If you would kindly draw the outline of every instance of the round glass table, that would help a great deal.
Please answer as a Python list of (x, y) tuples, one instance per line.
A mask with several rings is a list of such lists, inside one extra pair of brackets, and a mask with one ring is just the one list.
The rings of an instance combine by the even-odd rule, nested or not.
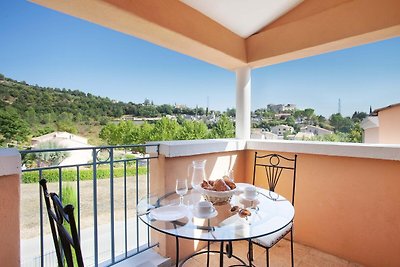
[[(176, 266), (179, 266), (179, 238), (196, 240), (208, 242), (207, 250), (202, 252), (198, 252), (192, 255), (181, 262), (181, 265), (190, 257), (203, 253), (209, 253), (210, 242), (220, 242), (220, 266), (223, 266), (223, 256), (234, 257), (246, 266), (245, 262), (232, 254), (232, 241), (249, 240), (274, 233), (284, 228), (293, 221), (295, 211), (291, 203), (283, 197), (274, 193), (276, 196), (271, 197), (271, 192), (261, 188), (257, 188), (258, 196), (253, 200), (249, 200), (245, 199), (242, 192), (245, 187), (250, 184), (237, 183), (237, 194), (233, 195), (229, 202), (223, 205), (214, 205), (216, 211), (206, 215), (198, 214), (194, 208), (196, 204), (204, 199), (202, 195), (194, 189), (190, 189), (184, 197), (183, 205), (179, 205), (179, 197), (175, 192), (162, 195), (150, 195), (138, 202), (137, 213), (140, 219), (151, 228), (176, 238)], [(237, 206), (241, 209), (245, 209), (252, 214), (246, 217), (241, 217), (238, 212), (231, 212), (233, 206)], [(224, 241), (227, 245), (226, 252), (224, 250)], [(251, 266), (251, 258), (249, 262), (248, 266)], [(209, 262), (207, 256), (207, 267)]]

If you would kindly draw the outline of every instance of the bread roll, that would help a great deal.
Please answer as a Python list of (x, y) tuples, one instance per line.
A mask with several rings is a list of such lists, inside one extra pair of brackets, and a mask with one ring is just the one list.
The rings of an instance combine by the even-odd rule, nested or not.
[(209, 190), (213, 190), (212, 187), (207, 181), (203, 180), (203, 181), (201, 185), (202, 188), (205, 189)]
[(223, 179), (218, 179), (216, 180), (215, 181), (213, 185), (213, 190), (218, 191), (228, 191), (232, 189), (225, 183)]
[(231, 188), (229, 189), (235, 189), (236, 187), (235, 183), (228, 178), (224, 178), (224, 181), (226, 184), (227, 185)]

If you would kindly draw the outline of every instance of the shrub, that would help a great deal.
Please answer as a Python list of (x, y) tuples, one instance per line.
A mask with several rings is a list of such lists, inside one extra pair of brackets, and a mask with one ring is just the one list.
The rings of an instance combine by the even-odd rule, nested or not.
[[(22, 183), (39, 183), (39, 171), (27, 171), (22, 174)], [(58, 169), (53, 169), (49, 170), (42, 170), (42, 178), (45, 178), (49, 182), (57, 182), (59, 179), (59, 173)], [(76, 169), (63, 169), (61, 173), (62, 177), (62, 181), (77, 181), (77, 173)], [(89, 169), (80, 169), (79, 174), (80, 180), (93, 180), (93, 169), (91, 168)], [(110, 179), (110, 169), (102, 167), (96, 170), (96, 175), (97, 179)], [(124, 177), (124, 167), (114, 168), (114, 178)], [(126, 176), (132, 176), (136, 175), (136, 168), (126, 168)], [(147, 173), (147, 167), (138, 167), (138, 174), (142, 175)]]

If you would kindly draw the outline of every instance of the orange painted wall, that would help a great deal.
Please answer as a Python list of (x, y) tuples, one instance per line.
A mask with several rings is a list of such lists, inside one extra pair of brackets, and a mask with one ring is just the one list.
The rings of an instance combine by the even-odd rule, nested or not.
[(395, 106), (390, 108), (383, 110), (378, 113), (379, 121), (379, 139), (380, 143), (387, 144), (400, 144), (400, 106)]
[(1, 239), (0, 246), (0, 266), (15, 267), (20, 266), (20, 221), (19, 217), (20, 205), (20, 179), (18, 174), (12, 175), (0, 176), (0, 235)]
[[(296, 191), (295, 240), (304, 244), (343, 258), (369, 266), (400, 266), (400, 161), (394, 161), (304, 154), (298, 154), (297, 187)], [(254, 151), (246, 151), (246, 177), (251, 177)], [(287, 156), (293, 156), (293, 154), (281, 153)], [(287, 195), (287, 189), (280, 188)]]

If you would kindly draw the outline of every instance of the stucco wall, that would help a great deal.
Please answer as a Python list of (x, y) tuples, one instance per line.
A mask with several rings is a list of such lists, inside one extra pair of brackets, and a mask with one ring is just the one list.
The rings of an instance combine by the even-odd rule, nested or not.
[[(400, 168), (400, 161), (367, 159), (306, 154), (298, 154), (298, 169), (296, 187), (295, 224), (294, 233), (296, 241), (337, 256), (369, 266), (400, 266)], [(251, 177), (254, 151), (246, 151), (246, 177)], [(279, 188), (288, 196), (288, 188)], [(287, 156), (293, 156), (293, 153), (282, 153)]]
[(387, 144), (400, 144), (400, 106), (396, 106), (381, 111), (378, 113), (379, 119), (379, 137), (380, 143)]
[[(318, 155), (299, 153), (298, 158), (297, 188), (296, 192), (295, 241), (304, 244), (351, 261), (358, 262), (366, 266), (400, 266), (400, 229), (399, 225), (400, 219), (400, 161)], [(157, 178), (152, 174), (152, 184), (164, 177), (167, 183), (160, 182), (157, 190), (173, 191), (175, 178), (187, 176), (187, 167), (194, 159), (207, 159), (207, 174), (216, 173), (222, 173), (230, 163), (235, 170), (237, 181), (246, 181), (251, 183), (253, 168), (254, 150), (245, 150), (238, 152), (230, 152), (207, 154), (192, 156), (166, 158), (162, 156), (156, 162), (162, 167), (162, 171), (158, 171)], [(160, 243), (160, 247), (163, 254), (174, 259), (175, 255), (175, 238), (158, 234), (153, 235)], [(195, 241), (181, 241), (181, 259), (205, 245)], [(283, 179), (281, 185), (277, 190), (287, 197), (290, 197), (289, 183)], [(288, 156), (293, 156), (293, 153), (279, 153)], [(266, 183), (257, 183), (265, 187)], [(266, 150), (259, 153), (268, 153)]]
[(1, 239), (0, 246), (0, 266), (15, 267), (20, 266), (20, 221), (19, 216), (20, 206), (20, 202), (19, 198), (20, 194), (20, 183), (19, 174), (10, 175), (0, 176), (0, 235)]

